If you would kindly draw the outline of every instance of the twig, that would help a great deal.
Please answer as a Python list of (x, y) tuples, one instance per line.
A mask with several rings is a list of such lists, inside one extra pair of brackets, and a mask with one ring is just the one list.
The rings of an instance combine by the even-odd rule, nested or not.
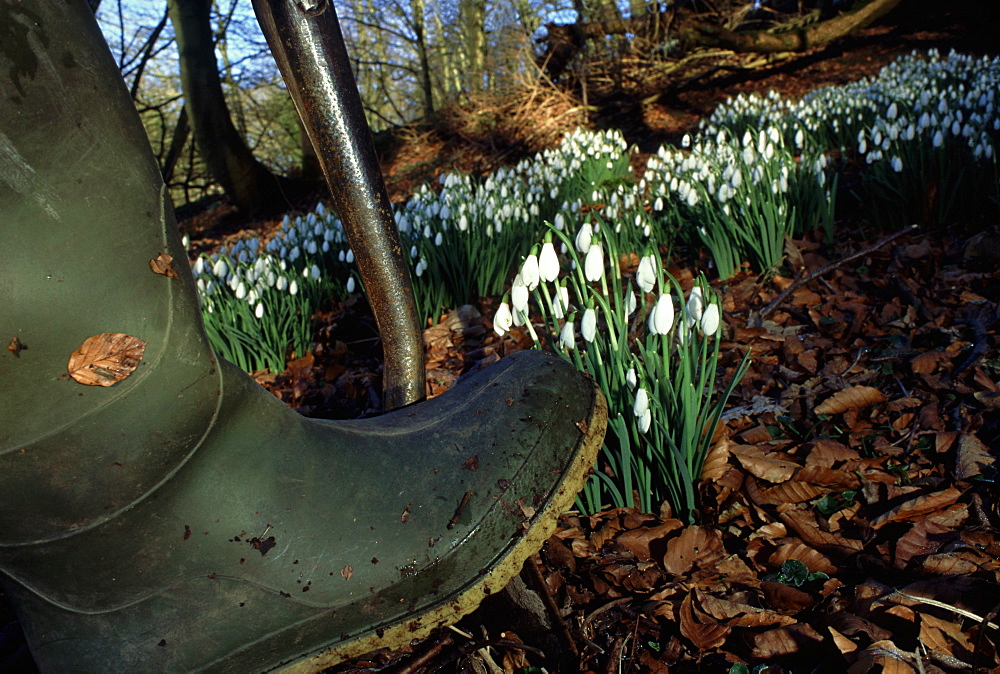
[(764, 308), (752, 315), (748, 322), (750, 327), (761, 327), (765, 319), (769, 316), (798, 288), (833, 270), (838, 268), (851, 261), (864, 256), (874, 251), (899, 237), (916, 229), (917, 225), (910, 226), (887, 236), (870, 246), (831, 263), (815, 271), (804, 277), (797, 279)]
[(537, 554), (528, 559), (524, 566), (526, 573), (536, 592), (541, 598), (550, 618), (556, 626), (558, 635), (565, 649), (578, 660), (580, 655), (577, 645), (572, 636), (568, 626), (562, 616), (558, 606), (544, 578), (540, 568), (541, 562)]
[(933, 599), (910, 594), (898, 590), (892, 594), (908, 600), (941, 608), (975, 621), (994, 630), (1000, 629), (998, 625), (988, 620), (989, 616), (984, 617), (967, 610)]
[(422, 653), (415, 656), (404, 665), (397, 670), (395, 674), (411, 674), (430, 662), (439, 655), (444, 648), (454, 643), (450, 634), (445, 634), (442, 638)]

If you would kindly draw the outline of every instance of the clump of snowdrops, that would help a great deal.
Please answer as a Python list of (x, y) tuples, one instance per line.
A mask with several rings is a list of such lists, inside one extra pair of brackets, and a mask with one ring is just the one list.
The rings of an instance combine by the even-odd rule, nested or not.
[(677, 512), (689, 515), (697, 508), (695, 487), (726, 401), (750, 363), (746, 357), (723, 391), (715, 390), (722, 318), (719, 299), (702, 275), (685, 296), (678, 282), (665, 273), (655, 243), (650, 243), (632, 279), (623, 274), (620, 264), (624, 252), (614, 228), (598, 217), (583, 224), (572, 241), (567, 233), (550, 225), (543, 242), (526, 257), (494, 319), (494, 328), (501, 336), (515, 326), (524, 325), (538, 347), (548, 346), (594, 378), (609, 402), (609, 431), (596, 471), (582, 493), (579, 506), (590, 513), (607, 506), (633, 506), (650, 513), (667, 500)]

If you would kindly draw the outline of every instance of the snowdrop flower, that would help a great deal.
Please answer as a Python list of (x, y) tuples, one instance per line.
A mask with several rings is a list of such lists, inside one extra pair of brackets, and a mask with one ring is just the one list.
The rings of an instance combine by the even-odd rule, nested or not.
[(657, 280), (656, 267), (656, 258), (652, 253), (643, 257), (639, 263), (636, 274), (636, 281), (640, 289), (644, 293), (651, 292)]
[(595, 309), (591, 307), (588, 307), (583, 314), (581, 325), (581, 332), (584, 339), (588, 343), (592, 342), (596, 336), (597, 322), (597, 318)]
[(284, 291), (288, 286), (288, 279), (284, 276), (280, 276), (276, 278), (275, 287), (280, 291)]
[(520, 273), (521, 277), (528, 291), (532, 291), (536, 289), (540, 280), (539, 265), (537, 256), (533, 253), (528, 255), (523, 264)]
[(691, 138), (690, 134), (685, 134), (682, 138), (682, 139), (681, 143), (682, 147), (686, 148), (690, 147), (691, 143)]
[(666, 293), (662, 293), (650, 313), (648, 321), (648, 325), (650, 332), (660, 335), (666, 335), (672, 327), (674, 319), (674, 311), (673, 302), (671, 296)]
[(298, 286), (296, 280), (292, 280), (289, 286), (289, 294), (294, 297), (298, 291)]
[(355, 289), (356, 285), (354, 277), (350, 276), (347, 281), (346, 286), (346, 291), (349, 293), (353, 293)]
[(714, 303), (710, 303), (703, 313), (700, 323), (701, 331), (707, 336), (713, 336), (719, 328), (720, 322), (720, 314), (718, 305)]
[(637, 308), (637, 300), (634, 292), (629, 288), (626, 292), (626, 308), (627, 316), (631, 316), (635, 312)]
[(943, 147), (944, 142), (944, 138), (941, 130), (938, 130), (933, 137), (933, 145), (935, 148), (939, 148)]
[(596, 282), (602, 278), (604, 270), (604, 257), (602, 245), (592, 243), (589, 248), (586, 254), (584, 272), (587, 281)]
[(501, 304), (497, 311), (493, 322), (494, 326), (494, 330), (498, 336), (502, 336), (510, 330), (513, 324), (513, 316), (511, 313), (509, 304), (505, 299)]
[(224, 279), (227, 275), (228, 267), (223, 257), (220, 257), (215, 263), (212, 269), (213, 275), (220, 279)]
[(704, 309), (704, 299), (701, 287), (696, 285), (691, 292), (686, 307), (685, 323), (690, 327), (701, 319)]
[(647, 409), (639, 418), (639, 427), (641, 432), (644, 433), (648, 431), (651, 425), (651, 410)]
[(258, 319), (262, 319), (264, 312), (264, 308), (262, 303), (258, 302), (256, 306), (255, 313), (255, 317)]
[(891, 163), (893, 170), (897, 173), (901, 173), (903, 169), (903, 163), (900, 157), (896, 156), (892, 158)]
[(556, 288), (556, 292), (553, 301), (553, 311), (555, 319), (561, 319), (565, 316), (565, 312), (569, 310), (569, 296), (567, 286), (560, 286)]
[(514, 279), (511, 290), (511, 299), (513, 308), (515, 312), (521, 312), (526, 311), (528, 304), (529, 292), (520, 273), (518, 273)]
[(247, 289), (243, 281), (240, 281), (237, 286), (235, 293), (236, 298), (241, 300), (245, 298), (247, 294)]
[(637, 378), (636, 373), (634, 368), (629, 368), (625, 375), (626, 382), (629, 388), (634, 390), (637, 384)]
[(196, 277), (201, 275), (204, 271), (205, 264), (203, 257), (199, 257), (196, 261), (193, 266), (193, 273)]
[(568, 351), (574, 350), (576, 347), (574, 328), (574, 321), (567, 319), (560, 334), (560, 346)]
[(889, 105), (887, 113), (887, 118), (890, 120), (895, 120), (897, 116), (898, 112), (898, 107), (895, 101)]
[(633, 407), (633, 412), (636, 418), (643, 416), (648, 411), (649, 407), (648, 393), (644, 387), (640, 387), (636, 390), (636, 394)]
[(415, 268), (415, 273), (418, 278), (425, 272), (427, 268), (427, 264), (426, 259), (422, 257), (418, 262)]
[(550, 282), (554, 281), (558, 277), (559, 269), (559, 261), (553, 244), (549, 241), (544, 243), (538, 258), (538, 273), (541, 281)]
[(321, 275), (320, 269), (319, 269), (318, 265), (313, 265), (310, 272), (313, 279), (319, 279)]

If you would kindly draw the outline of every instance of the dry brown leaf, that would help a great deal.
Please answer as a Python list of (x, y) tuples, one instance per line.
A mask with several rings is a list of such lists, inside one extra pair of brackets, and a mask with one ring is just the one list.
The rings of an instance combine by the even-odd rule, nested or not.
[(848, 556), (860, 551), (863, 547), (862, 541), (852, 538), (848, 538), (833, 532), (825, 531), (819, 527), (814, 514), (805, 507), (800, 505), (780, 513), (779, 517), (789, 529), (793, 531), (806, 543), (822, 551), (826, 551), (841, 556)]
[(806, 623), (797, 623), (797, 624), (779, 627), (753, 636), (753, 657), (757, 659), (766, 660), (777, 657), (803, 652), (814, 652), (823, 642), (823, 636)]
[(1000, 405), (1000, 392), (992, 391), (978, 391), (973, 394), (976, 400), (982, 404), (987, 408), (992, 409), (997, 409)]
[[(640, 561), (650, 561), (657, 558), (662, 558), (666, 545), (666, 537), (684, 525), (678, 520), (670, 520), (660, 525), (653, 527), (644, 527), (624, 532), (614, 540), (634, 555)], [(654, 548), (658, 552), (653, 552)]]
[(716, 529), (700, 526), (689, 526), (682, 531), (680, 535), (670, 540), (667, 545), (666, 554), (664, 558), (664, 567), (667, 572), (679, 576), (687, 573), (697, 567), (710, 568), (726, 556), (720, 533)]
[(918, 522), (895, 543), (895, 557), (896, 565), (900, 568), (904, 568), (909, 561), (917, 557), (923, 557), (935, 553), (948, 539), (953, 538), (953, 529), (942, 525), (932, 520), (923, 520)]
[(865, 674), (877, 672), (884, 674), (915, 674), (917, 670), (913, 665), (913, 655), (896, 647), (891, 641), (886, 640), (873, 643), (863, 650), (857, 661), (848, 669), (848, 674)]
[(979, 571), (979, 566), (973, 562), (949, 552), (950, 553), (938, 553), (927, 556), (923, 561), (922, 568), (925, 572), (934, 574), (950, 576), (959, 576), (975, 573)]
[(929, 351), (920, 354), (913, 358), (910, 362), (912, 372), (917, 375), (933, 373), (941, 361), (945, 361), (949, 359), (949, 355), (941, 351)]
[(790, 480), (781, 484), (760, 491), (761, 503), (768, 504), (799, 503), (811, 500), (828, 492), (827, 488), (799, 480)]
[(723, 437), (720, 441), (714, 444), (711, 448), (702, 466), (701, 481), (706, 482), (714, 482), (721, 478), (727, 471), (729, 467), (730, 445), (730, 441), (728, 437)]
[(857, 650), (858, 646), (847, 637), (832, 627), (828, 626), (827, 628), (833, 639), (835, 645), (842, 654), (847, 654), (855, 652)]
[[(830, 468), (837, 462), (856, 460), (860, 457), (858, 452), (837, 441), (830, 439), (818, 439), (809, 444), (806, 462), (806, 470), (814, 466), (821, 468)], [(844, 471), (836, 471), (840, 474)]]
[(712, 617), (702, 613), (694, 606), (691, 593), (682, 600), (679, 612), (680, 619), (679, 626), (681, 634), (695, 645), (697, 649), (702, 651), (717, 648), (723, 644), (731, 631), (730, 627), (715, 623)]
[(839, 391), (826, 400), (815, 408), (815, 413), (826, 415), (838, 414), (849, 410), (862, 408), (885, 402), (887, 398), (877, 389), (869, 386), (858, 385)]
[(718, 597), (695, 590), (694, 595), (697, 607), (704, 613), (710, 615), (721, 623), (733, 627), (755, 627), (779, 625), (788, 625), (795, 622), (794, 618), (769, 610), (760, 608)]
[(776, 453), (766, 453), (754, 446), (748, 445), (730, 445), (730, 452), (736, 456), (742, 466), (753, 475), (772, 483), (780, 483), (791, 478), (799, 466), (788, 459), (787, 455)]
[(960, 480), (969, 480), (981, 475), (984, 468), (993, 467), (996, 457), (992, 455), (989, 449), (973, 434), (962, 434), (959, 439), (956, 458), (955, 477)]
[(968, 635), (955, 623), (941, 619), (929, 613), (920, 613), (920, 640), (922, 644), (937, 654), (957, 659), (966, 667), (970, 667), (975, 647)]
[(943, 509), (955, 503), (962, 493), (952, 486), (944, 490), (921, 495), (906, 501), (871, 520), (870, 524), (873, 529), (878, 529), (891, 522), (904, 521), (910, 521)]
[(763, 581), (760, 586), (768, 603), (776, 609), (790, 616), (796, 614), (812, 605), (816, 602), (809, 593), (794, 587), (777, 582)]
[(160, 252), (157, 257), (149, 260), (150, 269), (155, 273), (174, 279), (180, 278), (172, 266), (173, 257), (166, 253)]
[(768, 559), (769, 564), (778, 566), (789, 560), (796, 560), (803, 563), (812, 572), (820, 572), (831, 575), (837, 572), (837, 567), (824, 555), (801, 541), (794, 541), (780, 546)]
[(111, 386), (132, 374), (140, 362), (146, 346), (148, 342), (132, 336), (120, 333), (103, 333), (87, 338), (79, 348), (71, 354), (67, 367), (69, 375), (79, 383), (94, 386)]

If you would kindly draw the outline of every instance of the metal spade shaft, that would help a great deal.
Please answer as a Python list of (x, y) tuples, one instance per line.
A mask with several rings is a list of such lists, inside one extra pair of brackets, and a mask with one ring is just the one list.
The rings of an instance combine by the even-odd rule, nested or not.
[(334, 207), (343, 223), (381, 335), (384, 351), (383, 402), (387, 412), (424, 398), (425, 381), (421, 333), (408, 270), (390, 204), (333, 4), (327, 0), (253, 0), (254, 11), (306, 130), (316, 150), (332, 196)]

